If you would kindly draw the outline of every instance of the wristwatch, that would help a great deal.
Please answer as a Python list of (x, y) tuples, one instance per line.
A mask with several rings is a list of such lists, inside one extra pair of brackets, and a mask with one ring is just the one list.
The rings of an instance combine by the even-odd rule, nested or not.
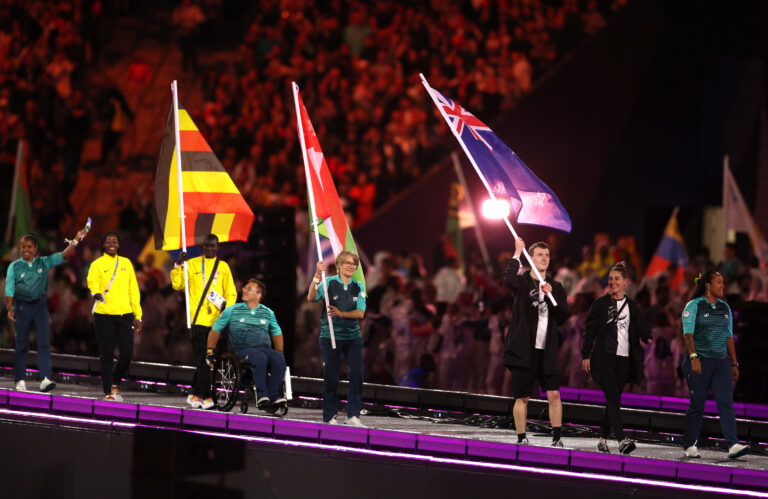
[(695, 352), (690, 354), (690, 359), (692, 360), (699, 357), (697, 353), (696, 354)]

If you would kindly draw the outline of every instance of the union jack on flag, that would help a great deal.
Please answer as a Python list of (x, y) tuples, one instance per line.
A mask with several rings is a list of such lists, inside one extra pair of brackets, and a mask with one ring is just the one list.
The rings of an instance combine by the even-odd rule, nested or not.
[(569, 215), (554, 192), (532, 172), (514, 152), (484, 123), (470, 112), (440, 92), (430, 87), (424, 78), (423, 83), (442, 112), (448, 124), (472, 161), (477, 167), (478, 172), (495, 195), (508, 198), (519, 223), (544, 226), (571, 233), (572, 223)]
[(465, 127), (470, 131), (475, 139), (484, 143), (490, 151), (493, 151), (492, 146), (477, 132), (481, 130), (493, 133), (492, 130), (484, 123), (464, 108), (454, 101), (449, 100), (439, 92), (435, 92), (438, 100), (441, 104), (447, 116), (451, 126), (460, 137)]

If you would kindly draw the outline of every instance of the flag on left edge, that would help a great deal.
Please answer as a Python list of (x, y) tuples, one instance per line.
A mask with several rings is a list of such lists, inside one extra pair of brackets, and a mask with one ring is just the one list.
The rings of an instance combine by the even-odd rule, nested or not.
[[(220, 242), (235, 241), (247, 241), (254, 218), (254, 214), (228, 174), (184, 108), (179, 105), (179, 122), (182, 165), (181, 169), (187, 246), (200, 245), (207, 234), (215, 234)], [(174, 250), (182, 247), (176, 162), (174, 117), (172, 105), (169, 110), (159, 154), (154, 193), (154, 236), (156, 249)]]
[(29, 202), (29, 185), (27, 171), (27, 143), (20, 139), (16, 151), (16, 170), (13, 176), (16, 182), (13, 186), (14, 193), (10, 196), (14, 198), (13, 215), (12, 225), (14, 230), (10, 233), (13, 237), (13, 241), (9, 241), (11, 246), (23, 235), (32, 232), (32, 209)]

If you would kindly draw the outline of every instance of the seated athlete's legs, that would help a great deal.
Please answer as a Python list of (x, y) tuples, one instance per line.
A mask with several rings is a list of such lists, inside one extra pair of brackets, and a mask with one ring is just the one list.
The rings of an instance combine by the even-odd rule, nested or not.
[(267, 362), (266, 349), (258, 348), (247, 348), (236, 351), (236, 355), (243, 361), (253, 365), (252, 371), (252, 375), (257, 394), (257, 400), (269, 396), (267, 382)]
[(268, 395), (271, 401), (274, 401), (282, 396), (282, 383), (285, 377), (286, 363), (282, 353), (272, 349), (265, 348), (263, 349), (269, 368)]

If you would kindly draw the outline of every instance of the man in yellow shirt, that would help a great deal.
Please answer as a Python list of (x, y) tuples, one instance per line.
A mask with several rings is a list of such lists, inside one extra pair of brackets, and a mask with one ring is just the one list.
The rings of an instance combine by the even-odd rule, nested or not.
[[(107, 400), (122, 401), (119, 385), (131, 362), (134, 340), (133, 333), (139, 333), (141, 328), (142, 310), (140, 304), (140, 294), (134, 268), (131, 261), (126, 258), (118, 256), (120, 241), (117, 232), (107, 232), (102, 239), (103, 255), (92, 262), (87, 277), (88, 288), (95, 300), (94, 315), (94, 327), (101, 356), (101, 373), (103, 388)], [(112, 367), (114, 355), (115, 338), (118, 344), (119, 358), (113, 374)]]
[[(193, 379), (192, 392), (187, 399), (187, 403), (193, 407), (207, 409), (214, 406), (210, 391), (209, 368), (206, 363), (207, 336), (209, 331), (223, 309), (236, 303), (237, 292), (231, 270), (226, 262), (218, 260), (219, 241), (216, 235), (208, 234), (202, 244), (203, 256), (190, 259), (188, 263), (191, 335), (196, 372)], [(183, 290), (185, 285), (182, 264), (188, 259), (185, 251), (178, 256), (177, 265), (170, 273), (173, 290)], [(207, 284), (209, 285), (206, 296), (202, 296)]]

